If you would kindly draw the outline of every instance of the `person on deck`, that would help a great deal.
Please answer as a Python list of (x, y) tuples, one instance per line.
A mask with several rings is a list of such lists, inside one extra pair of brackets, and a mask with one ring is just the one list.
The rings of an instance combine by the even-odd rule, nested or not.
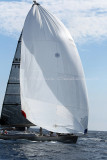
[(6, 131), (5, 129), (4, 134), (8, 134), (7, 129)]
[(0, 134), (3, 135), (3, 131), (2, 129)]
[(40, 136), (42, 136), (43, 135), (41, 126), (40, 128)]

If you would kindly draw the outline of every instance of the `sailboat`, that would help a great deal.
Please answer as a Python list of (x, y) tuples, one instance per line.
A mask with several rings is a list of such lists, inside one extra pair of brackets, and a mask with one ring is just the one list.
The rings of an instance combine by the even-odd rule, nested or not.
[(58, 136), (50, 136), (42, 135), (38, 136), (35, 134), (30, 134), (22, 135), (24, 134), (14, 135), (0, 135), (0, 138), (9, 139), (27, 139), (39, 141), (58, 141), (65, 142), (76, 143), (79, 134), (83, 134), (87, 132), (88, 128), (88, 99), (86, 86), (84, 73), (80, 58), (75, 44), (68, 30), (60, 20), (54, 16), (44, 8), (38, 3), (35, 1), (27, 16), (24, 25), (22, 32), (19, 39), (15, 55), (12, 66), (3, 104), (1, 116), (1, 125), (8, 126), (13, 126), (17, 128), (29, 127), (35, 125), (47, 130), (52, 133), (56, 133)]

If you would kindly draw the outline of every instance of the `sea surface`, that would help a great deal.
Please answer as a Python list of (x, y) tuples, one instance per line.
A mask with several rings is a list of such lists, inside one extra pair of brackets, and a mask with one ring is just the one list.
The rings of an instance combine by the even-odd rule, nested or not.
[(17, 141), (9, 140), (0, 140), (0, 160), (107, 160), (107, 132), (99, 131), (89, 131), (88, 135), (83, 137), (79, 138), (76, 144), (66, 144), (58, 142), (34, 142), (27, 140), (15, 140)]

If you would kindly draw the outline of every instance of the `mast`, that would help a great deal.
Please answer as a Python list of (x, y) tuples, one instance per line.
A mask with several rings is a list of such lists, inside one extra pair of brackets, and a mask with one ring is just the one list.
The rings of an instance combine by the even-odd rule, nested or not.
[(2, 107), (1, 117), (0, 124), (4, 126), (9, 126), (20, 127), (31, 126), (32, 124), (27, 120), (25, 118), (22, 114), (21, 112), (21, 108), (20, 91), (20, 81), (19, 77), (20, 69), (20, 64), (21, 48), (21, 40), (22, 34), (21, 34), (18, 42), (14, 58), (13, 60), (11, 69), (9, 79), (8, 81), (6, 90)]

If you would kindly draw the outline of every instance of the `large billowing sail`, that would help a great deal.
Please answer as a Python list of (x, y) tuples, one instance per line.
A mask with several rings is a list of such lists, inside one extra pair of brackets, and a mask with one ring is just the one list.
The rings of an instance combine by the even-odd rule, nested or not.
[(78, 52), (75, 45), (73, 40), (70, 34), (60, 20), (55, 17), (42, 7), (39, 5), (34, 5), (29, 12), (25, 21), (22, 37), (21, 56), (20, 80), (21, 82), (21, 97), (22, 109), (25, 113), (27, 119), (33, 123), (50, 131), (61, 133), (73, 133), (84, 132), (85, 129), (87, 129), (88, 119), (88, 108), (87, 95), (84, 76), (83, 70)]

